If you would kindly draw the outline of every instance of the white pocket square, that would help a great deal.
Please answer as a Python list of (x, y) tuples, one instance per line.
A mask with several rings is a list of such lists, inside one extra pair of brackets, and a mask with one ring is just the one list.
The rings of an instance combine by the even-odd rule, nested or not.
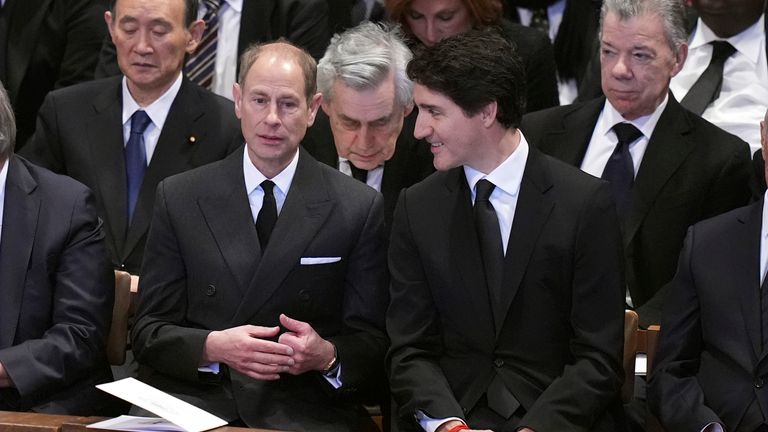
[(341, 257), (303, 257), (299, 260), (301, 265), (309, 265), (326, 264), (333, 263), (341, 261)]

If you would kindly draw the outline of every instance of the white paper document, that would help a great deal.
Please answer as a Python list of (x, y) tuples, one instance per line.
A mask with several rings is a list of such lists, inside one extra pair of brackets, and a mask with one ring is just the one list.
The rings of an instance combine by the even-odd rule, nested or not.
[[(200, 432), (226, 425), (226, 421), (192, 405), (133, 378), (126, 378), (115, 382), (97, 385), (96, 387), (104, 391), (151, 412), (168, 422), (160, 422), (156, 419), (143, 417), (133, 417), (137, 423), (135, 427), (127, 428), (131, 416), (122, 416), (108, 421), (118, 421), (125, 424), (124, 428), (116, 425), (103, 426), (103, 422), (92, 425), (88, 427), (135, 431), (177, 431)], [(174, 429), (169, 429), (174, 425), (178, 426)]]

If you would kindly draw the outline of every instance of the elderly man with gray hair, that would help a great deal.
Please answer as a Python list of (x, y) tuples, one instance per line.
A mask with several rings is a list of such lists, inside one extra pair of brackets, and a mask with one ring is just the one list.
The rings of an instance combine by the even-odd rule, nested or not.
[(319, 64), (317, 73), (318, 89), (323, 95), (322, 112), (318, 116), (303, 145), (316, 159), (367, 184), (384, 195), (387, 224), (389, 227), (399, 191), (421, 180), (434, 171), (428, 145), (412, 136), (416, 117), (413, 111), (413, 84), (404, 70), (413, 55), (403, 41), (400, 27), (366, 22), (341, 34), (335, 35)]
[(25, 411), (86, 415), (104, 413), (109, 400), (93, 386), (112, 379), (105, 352), (114, 295), (114, 278), (92, 194), (85, 186), (71, 179), (38, 167), (13, 154), (16, 131), (15, 120), (5, 88), (0, 84), (0, 299), (0, 410)]
[(622, 225), (627, 287), (627, 305), (637, 310), (642, 326), (660, 323), (663, 298), (663, 287), (672, 279), (688, 225), (746, 204), (749, 198), (750, 161), (749, 148), (745, 142), (682, 107), (669, 90), (670, 81), (683, 67), (688, 49), (684, 23), (684, 8), (681, 0), (605, 0), (602, 7), (600, 39), (601, 83), (605, 96), (588, 102), (549, 109), (524, 116), (521, 128), (527, 138), (544, 152), (610, 182)]

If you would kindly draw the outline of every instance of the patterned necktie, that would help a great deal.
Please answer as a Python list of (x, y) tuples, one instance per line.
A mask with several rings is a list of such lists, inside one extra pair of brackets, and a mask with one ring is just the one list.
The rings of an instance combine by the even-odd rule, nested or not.
[(201, 41), (196, 50), (189, 58), (185, 67), (185, 72), (190, 80), (207, 89), (211, 89), (215, 72), (215, 65), (219, 19), (218, 15), (222, 0), (202, 0), (207, 9), (202, 19), (205, 21), (205, 30)]
[(131, 118), (131, 129), (128, 141), (124, 149), (126, 172), (127, 196), (127, 221), (129, 227), (130, 225), (139, 193), (147, 166), (146, 149), (143, 135), (151, 120), (145, 111), (139, 110), (134, 113)]
[(643, 135), (636, 127), (629, 123), (618, 123), (612, 127), (618, 139), (616, 146), (607, 163), (602, 174), (601, 178), (610, 182), (618, 213), (621, 218), (624, 214), (628, 205), (630, 192), (634, 182), (634, 166), (631, 154), (628, 146)]
[(713, 54), (710, 63), (690, 89), (681, 102), (681, 104), (690, 111), (700, 115), (706, 110), (707, 106), (719, 97), (722, 85), (724, 65), (728, 58), (735, 53), (735, 49), (731, 44), (726, 41), (714, 41), (710, 43), (713, 47)]
[(257, 217), (256, 228), (262, 250), (263, 252), (266, 248), (278, 217), (276, 201), (273, 191), (275, 184), (269, 180), (264, 180), (260, 185), (264, 192), (264, 196), (261, 208)]

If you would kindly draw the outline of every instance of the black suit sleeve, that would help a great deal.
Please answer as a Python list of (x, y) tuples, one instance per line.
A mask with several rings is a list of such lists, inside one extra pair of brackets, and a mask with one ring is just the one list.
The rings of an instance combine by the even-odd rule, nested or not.
[[(29, 339), (19, 344), (0, 350), (0, 361), (7, 370), (21, 397), (52, 393), (83, 378), (103, 362), (114, 297), (114, 275), (109, 262), (100, 221), (96, 214), (93, 195), (83, 188), (69, 209), (54, 209), (42, 207), (40, 211), (56, 211), (68, 227), (61, 244), (57, 244), (46, 253), (46, 262), (33, 262), (27, 273), (25, 300), (33, 303), (34, 295), (52, 295), (51, 308), (41, 319), (51, 319), (51, 326), (41, 338)], [(41, 242), (53, 241), (61, 233), (47, 232), (51, 237)]]
[(659, 351), (649, 385), (649, 407), (669, 431), (694, 430), (698, 431), (711, 422), (723, 423), (714, 411), (705, 405), (704, 393), (696, 377), (704, 344), (702, 334), (701, 313), (695, 280), (691, 268), (695, 246), (695, 228), (691, 227), (686, 238), (685, 245), (680, 257), (677, 273), (670, 285), (665, 300), (665, 311)]

